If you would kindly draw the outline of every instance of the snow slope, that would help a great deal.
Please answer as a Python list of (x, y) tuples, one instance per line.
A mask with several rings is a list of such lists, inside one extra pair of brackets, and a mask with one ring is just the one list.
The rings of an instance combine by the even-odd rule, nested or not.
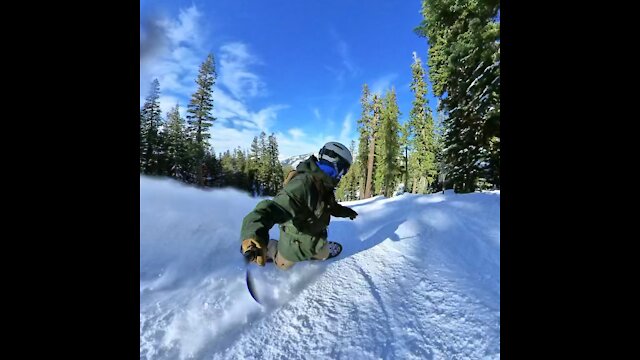
[[(300, 262), (286, 273), (269, 264), (263, 269), (251, 264), (250, 270), (258, 283), (258, 295), (264, 305), (257, 304), (248, 293), (245, 282), (245, 266), (239, 250), (239, 232), (243, 216), (260, 200), (230, 189), (203, 191), (169, 180), (140, 177), (140, 359), (499, 359), (500, 352), (500, 193), (403, 195), (387, 199), (381, 197), (344, 203), (360, 213), (356, 220), (333, 218), (329, 231), (329, 239), (343, 243), (344, 249), (340, 256), (325, 262)], [(278, 230), (275, 226), (270, 237), (278, 239)]]
[(288, 165), (294, 167), (295, 169), (294, 163), (297, 167), (297, 163), (298, 163), (305, 160), (315, 153), (312, 152), (310, 153), (292, 156), (285, 159), (280, 162), (283, 167)]

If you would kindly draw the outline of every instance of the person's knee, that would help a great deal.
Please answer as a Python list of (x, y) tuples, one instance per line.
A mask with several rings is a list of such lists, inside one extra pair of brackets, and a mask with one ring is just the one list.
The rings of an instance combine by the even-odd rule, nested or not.
[(278, 241), (271, 239), (270, 239), (268, 243), (267, 252), (267, 258), (271, 260), (275, 259), (277, 252)]
[(276, 256), (274, 263), (280, 270), (287, 270), (292, 267), (295, 263), (286, 259), (281, 256), (279, 252)]
[(276, 263), (276, 267), (281, 270), (286, 271), (292, 267), (293, 265), (294, 264), (288, 265), (280, 263)]
[(329, 245), (328, 242), (325, 242), (323, 246), (320, 249), (313, 257), (313, 259), (320, 260), (325, 260), (329, 257), (330, 253)]

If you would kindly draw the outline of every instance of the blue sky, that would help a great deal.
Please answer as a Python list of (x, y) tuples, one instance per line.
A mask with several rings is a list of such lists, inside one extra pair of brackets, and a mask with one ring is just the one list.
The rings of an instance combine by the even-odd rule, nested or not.
[[(367, 83), (374, 92), (382, 93), (394, 85), (403, 123), (408, 117), (414, 95), (410, 92), (412, 52), (416, 52), (427, 70), (427, 40), (418, 36), (412, 31), (421, 21), (421, 0), (335, 0), (313, 1), (277, 0), (269, 1), (227, 0), (203, 1), (157, 1), (141, 0), (141, 48), (150, 49), (141, 53), (140, 104), (147, 95), (150, 83), (155, 77), (160, 81), (162, 116), (178, 102), (184, 116), (190, 96), (196, 90), (195, 79), (200, 65), (209, 53), (213, 53), (218, 77), (214, 90), (214, 115), (217, 119), (211, 130), (211, 143), (217, 153), (238, 147), (248, 149), (253, 138), (262, 131), (276, 134), (281, 158), (316, 151), (327, 141), (340, 141), (349, 146), (352, 139), (357, 140), (357, 123), (361, 110), (359, 102), (363, 83)], [(429, 87), (429, 104), (434, 111), (437, 103)]]

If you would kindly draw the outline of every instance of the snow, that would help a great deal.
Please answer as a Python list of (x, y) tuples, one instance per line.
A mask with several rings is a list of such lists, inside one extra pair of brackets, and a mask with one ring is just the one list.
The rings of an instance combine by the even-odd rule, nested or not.
[[(468, 93), (472, 87), (474, 87), (479, 80), (487, 73), (487, 71), (491, 70), (496, 67), (500, 65), (500, 61), (497, 61), (497, 62), (490, 65), (486, 67), (480, 75), (476, 77), (468, 87), (466, 91)], [(481, 62), (476, 68), (473, 72), (475, 73), (483, 64), (484, 66), (484, 62)], [(492, 84), (496, 81), (497, 77), (490, 83)]]
[[(282, 359), (500, 359), (500, 191), (467, 194), (441, 193), (426, 195), (404, 194), (390, 198), (379, 197), (343, 203), (360, 213), (356, 220), (332, 218), (328, 237), (343, 244), (343, 254), (326, 262), (302, 262), (284, 273), (270, 264), (263, 268), (251, 265), (250, 270), (257, 283), (257, 292), (264, 305), (257, 304), (248, 293), (245, 282), (245, 265), (239, 252), (241, 219), (261, 200), (231, 189), (199, 190), (171, 180), (140, 177), (140, 359)], [(270, 231), (271, 238), (278, 239), (278, 230), (276, 226)]]
[(307, 159), (308, 158), (312, 155), (316, 155), (317, 156), (315, 153), (311, 152), (311, 153), (304, 154), (292, 156), (283, 160), (280, 161), (281, 165), (285, 166), (288, 165), (292, 166), (294, 168), (302, 161)]

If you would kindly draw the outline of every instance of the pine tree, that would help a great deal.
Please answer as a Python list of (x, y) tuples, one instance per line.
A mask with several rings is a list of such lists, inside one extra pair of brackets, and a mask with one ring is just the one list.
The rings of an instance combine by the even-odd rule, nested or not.
[[(435, 163), (437, 168), (438, 174), (437, 180), (431, 190), (432, 192), (436, 192), (445, 188), (447, 169), (443, 153), (443, 144), (442, 131), (438, 129), (435, 133), (434, 141), (435, 147), (434, 151), (435, 159)], [(436, 129), (440, 128), (436, 125)]]
[[(346, 175), (342, 178), (336, 191), (336, 198), (342, 201), (349, 201), (358, 199), (357, 194), (359, 187), (359, 177), (360, 169), (358, 157), (354, 157), (355, 160)], [(356, 155), (356, 150), (355, 141), (352, 140), (350, 148), (352, 155)]]
[(429, 59), (430, 75), (435, 95), (441, 97), (441, 108), (447, 115), (444, 134), (444, 154), (449, 170), (449, 177), (456, 192), (473, 192), (478, 186), (478, 182), (488, 180), (499, 188), (500, 180), (499, 168), (500, 160), (500, 60), (499, 23), (496, 18), (500, 5), (498, 0), (424, 0), (422, 12), (425, 19), (416, 30), (419, 35), (427, 37), (429, 44)]
[(443, 111), (439, 111), (437, 114), (437, 118), (434, 124), (434, 147), (435, 163), (437, 170), (437, 181), (433, 183), (432, 192), (443, 191), (445, 187), (447, 172), (447, 164), (446, 164), (443, 152), (444, 147), (443, 136), (443, 132), (444, 130), (443, 125), (445, 118)]
[(220, 162), (216, 158), (214, 148), (210, 147), (206, 149), (203, 157), (203, 161), (201, 166), (202, 180), (201, 186), (213, 187), (214, 186), (220, 186), (220, 175), (222, 172)]
[(219, 155), (220, 163), (222, 169), (221, 178), (221, 186), (225, 187), (229, 186), (233, 186), (234, 168), (232, 156), (229, 150), (228, 150), (223, 153)]
[(168, 131), (166, 119), (163, 119), (160, 126), (158, 130), (158, 136), (157, 159), (158, 168), (157, 170), (157, 174), (163, 176), (169, 176), (169, 168), (168, 145)]
[(268, 171), (269, 195), (276, 195), (278, 191), (282, 188), (282, 184), (284, 180), (282, 175), (283, 173), (282, 166), (278, 158), (279, 156), (279, 152), (276, 138), (274, 134), (271, 134), (268, 139), (268, 150), (269, 166)]
[(259, 153), (257, 174), (258, 186), (258, 194), (261, 196), (268, 194), (269, 172), (270, 164), (270, 159), (268, 151), (268, 147), (266, 137), (266, 135), (263, 130), (260, 135), (259, 142)]
[(198, 184), (203, 185), (203, 177), (201, 164), (205, 154), (207, 140), (211, 137), (209, 130), (216, 118), (212, 117), (213, 103), (212, 93), (216, 78), (216, 74), (213, 55), (209, 54), (207, 58), (201, 65), (196, 81), (198, 88), (192, 96), (191, 100), (188, 106), (188, 113), (187, 118), (189, 126), (189, 131), (194, 141), (194, 157), (196, 160), (196, 175)]
[(146, 123), (143, 115), (143, 111), (141, 107), (140, 111), (139, 124), (140, 125), (139, 130), (139, 168), (142, 174), (146, 161), (145, 150), (147, 146), (147, 142), (145, 134), (145, 129)]
[(259, 194), (259, 181), (259, 162), (261, 155), (261, 149), (258, 141), (258, 137), (255, 135), (251, 145), (247, 163), (247, 175), (249, 182), (249, 190), (254, 196)]
[(350, 148), (351, 153), (354, 155), (355, 160), (346, 176), (348, 176), (349, 180), (347, 189), (348, 195), (348, 200), (358, 200), (359, 182), (361, 175), (362, 168), (359, 163), (358, 152), (355, 141), (352, 140)]
[(424, 193), (428, 192), (429, 187), (435, 180), (437, 173), (437, 167), (435, 163), (435, 154), (434, 131), (433, 121), (427, 98), (427, 86), (425, 80), (425, 73), (420, 59), (414, 51), (413, 56), (411, 89), (414, 94), (408, 127), (409, 139), (413, 152), (413, 163), (411, 168), (412, 180), (412, 193)]
[(236, 177), (236, 186), (237, 188), (245, 191), (249, 190), (249, 184), (247, 176), (247, 161), (246, 156), (239, 146), (235, 150), (236, 167), (235, 171), (237, 172)]
[(376, 145), (376, 194), (382, 194), (388, 198), (392, 195), (397, 182), (397, 178), (400, 174), (400, 170), (398, 162), (400, 158), (400, 126), (398, 120), (400, 113), (398, 108), (396, 96), (394, 87), (391, 91), (387, 92), (382, 105), (380, 120), (380, 135)]
[(179, 112), (179, 106), (178, 104), (171, 110), (167, 116), (166, 144), (168, 165), (168, 175), (175, 178), (183, 180), (185, 176), (184, 171), (186, 170), (187, 150), (185, 127), (185, 123)]
[(335, 190), (335, 197), (337, 201), (345, 201), (346, 199), (346, 195), (345, 184), (343, 184), (343, 181), (341, 181), (338, 186)]
[(201, 150), (195, 140), (187, 126), (185, 130), (185, 155), (183, 171), (183, 181), (192, 184), (198, 184), (197, 172), (197, 164), (202, 160), (198, 160), (198, 155)]
[(358, 119), (359, 140), (358, 153), (356, 160), (360, 168), (358, 172), (360, 176), (356, 179), (359, 185), (359, 198), (365, 198), (365, 189), (367, 178), (367, 171), (369, 151), (369, 144), (371, 133), (371, 127), (372, 109), (369, 89), (367, 84), (365, 83), (362, 90), (362, 95), (360, 100), (362, 109), (362, 113), (360, 119)]
[(365, 189), (365, 198), (370, 198), (376, 184), (373, 183), (375, 154), (376, 140), (378, 133), (378, 128), (382, 111), (382, 102), (380, 97), (376, 94), (373, 97), (372, 109), (373, 113), (370, 124), (369, 131), (369, 147), (367, 165), (367, 177)]
[(151, 85), (150, 91), (140, 112), (140, 169), (142, 173), (158, 175), (159, 171), (159, 156), (160, 146), (159, 129), (162, 123), (160, 106), (159, 101), (160, 88), (158, 79), (154, 79)]
[(408, 121), (399, 127), (401, 132), (400, 139), (400, 144), (401, 162), (400, 167), (402, 174), (402, 182), (404, 185), (405, 189), (408, 189), (408, 184), (409, 180), (408, 173), (409, 169), (408, 164), (409, 154), (408, 152), (410, 144), (409, 143), (410, 130)]

